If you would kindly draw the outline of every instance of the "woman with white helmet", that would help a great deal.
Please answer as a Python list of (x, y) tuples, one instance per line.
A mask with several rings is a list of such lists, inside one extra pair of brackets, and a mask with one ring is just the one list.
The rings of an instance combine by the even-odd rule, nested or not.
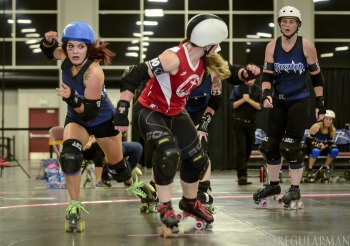
[[(310, 117), (309, 109), (310, 107), (310, 92), (307, 85), (307, 71), (311, 76), (314, 92), (316, 96), (316, 107), (315, 112), (316, 120), (322, 120), (326, 111), (323, 98), (323, 77), (318, 62), (316, 49), (311, 42), (297, 34), (302, 22), (300, 11), (294, 7), (289, 6), (285, 6), (278, 12), (278, 22), (282, 35), (269, 43), (266, 48), (262, 79), (262, 88), (263, 92), (262, 97), (263, 106), (267, 109), (267, 127), (266, 131), (267, 135), (260, 146), (260, 151), (267, 163), (267, 167), (269, 175), (270, 183), (257, 191), (253, 196), (253, 200), (258, 204), (267, 197), (280, 194), (281, 190), (279, 183), (279, 173), (282, 158), (289, 162), (291, 181), (291, 187), (287, 190), (282, 199), (285, 206), (295, 208), (295, 203), (291, 201), (300, 200), (300, 189), (299, 187), (303, 172), (303, 167), (304, 153), (302, 147), (302, 139)], [(304, 207), (301, 203), (299, 207)]]
[[(331, 174), (330, 169), (330, 165), (339, 152), (339, 150), (334, 143), (334, 141), (336, 130), (335, 125), (334, 127), (335, 113), (331, 110), (326, 110), (325, 116), (323, 120), (312, 125), (309, 131), (309, 133), (306, 139), (307, 150), (306, 152), (309, 156), (307, 172), (307, 177), (309, 182), (314, 182), (317, 175), (322, 168), (326, 170), (326, 178), (330, 183)], [(326, 156), (325, 162), (323, 165), (318, 171), (314, 173), (312, 169), (316, 160), (320, 156)]]
[(99, 64), (102, 60), (106, 65), (111, 63), (111, 59), (115, 54), (106, 47), (108, 43), (100, 42), (99, 38), (96, 41), (93, 29), (86, 22), (72, 22), (65, 27), (62, 36), (62, 46), (58, 46), (58, 37), (57, 32), (53, 31), (47, 32), (41, 42), (41, 48), (43, 53), (50, 59), (61, 60), (62, 80), (61, 87), (56, 89), (58, 94), (67, 105), (67, 112), (64, 129), (64, 138), (62, 151), (60, 154), (60, 164), (65, 176), (66, 184), (71, 201), (67, 209), (66, 224), (66, 230), (71, 231), (76, 230), (80, 231), (84, 230), (85, 225), (80, 219), (82, 211), (86, 211), (80, 200), (81, 167), (83, 160), (83, 147), (87, 144), (90, 135), (94, 135), (99, 145), (103, 151), (111, 174), (117, 182), (123, 182), (131, 188), (140, 187), (132, 190), (136, 195), (141, 196), (147, 195), (152, 196), (146, 185), (137, 181), (137, 176), (131, 172), (129, 164), (123, 159), (121, 135), (118, 131), (114, 129), (113, 119), (115, 110), (113, 105), (107, 95), (104, 83), (104, 74), (102, 69)]
[(175, 234), (179, 231), (177, 218), (174, 212), (171, 201), (172, 197), (173, 182), (176, 172), (180, 169), (180, 174), (183, 196), (179, 204), (181, 209), (199, 218), (208, 225), (214, 221), (213, 216), (207, 212), (197, 199), (198, 182), (204, 174), (208, 166), (208, 157), (203, 150), (198, 138), (196, 129), (185, 109), (186, 100), (191, 91), (200, 85), (205, 71), (205, 57), (216, 51), (221, 42), (228, 37), (228, 28), (224, 21), (216, 15), (206, 14), (195, 15), (187, 24), (186, 33), (187, 42), (178, 46), (168, 49), (152, 60), (133, 66), (126, 70), (121, 79), (121, 96), (119, 100), (115, 117), (116, 129), (123, 132), (128, 130), (129, 123), (128, 116), (128, 110), (136, 89), (144, 79), (148, 81), (136, 103), (133, 108), (133, 122), (146, 142), (153, 146), (153, 170), (159, 201), (157, 208), (163, 223)]

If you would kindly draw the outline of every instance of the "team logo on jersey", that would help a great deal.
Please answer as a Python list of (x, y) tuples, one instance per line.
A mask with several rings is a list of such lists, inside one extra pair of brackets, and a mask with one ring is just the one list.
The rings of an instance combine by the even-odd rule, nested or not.
[(182, 97), (188, 96), (192, 90), (193, 90), (198, 86), (199, 82), (199, 76), (196, 74), (194, 74), (189, 77), (188, 77), (186, 81), (185, 81), (177, 88), (176, 92), (177, 96)]
[(300, 72), (298, 73), (301, 74), (305, 71), (305, 67), (304, 66), (301, 62), (297, 63), (296, 64), (293, 60), (291, 63), (274, 63), (274, 68), (277, 73), (282, 73), (280, 72), (284, 71), (288, 73), (294, 70), (294, 73)]

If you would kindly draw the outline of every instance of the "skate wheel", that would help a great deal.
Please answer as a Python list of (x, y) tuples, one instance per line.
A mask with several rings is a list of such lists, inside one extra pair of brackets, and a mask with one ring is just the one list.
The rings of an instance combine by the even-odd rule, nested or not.
[(346, 180), (350, 180), (350, 171), (345, 171), (344, 173), (344, 177)]
[(85, 221), (79, 221), (77, 225), (76, 231), (79, 232), (83, 232), (85, 229)]
[(140, 212), (143, 213), (147, 211), (148, 209), (148, 205), (146, 204), (142, 204), (140, 207)]
[(259, 203), (259, 205), (263, 207), (267, 207), (268, 205), (268, 201), (266, 199), (262, 199)]
[(72, 230), (71, 230), (69, 221), (66, 221), (65, 224), (65, 231), (68, 232), (72, 232)]
[(178, 221), (182, 221), (184, 218), (184, 214), (182, 213), (180, 213), (176, 215), (176, 217)]
[(157, 229), (158, 233), (159, 236), (163, 236), (164, 238), (171, 237), (173, 235), (172, 232), (171, 228), (170, 228), (163, 226), (162, 227), (158, 227)]
[(297, 204), (298, 209), (304, 209), (304, 206), (303, 202), (299, 201)]
[(205, 226), (205, 230), (212, 230), (213, 226), (212, 224), (206, 224)]
[(296, 202), (292, 201), (289, 206), (290, 208), (290, 209), (294, 210), (298, 209), (298, 204)]
[(138, 177), (142, 176), (142, 171), (137, 167), (136, 166), (133, 170), (133, 171)]
[(205, 224), (204, 226), (204, 222), (200, 221), (197, 221), (196, 225), (196, 229), (200, 230), (204, 228)]
[(215, 206), (211, 205), (209, 205), (208, 210), (209, 213), (214, 214), (216, 213), (216, 209)]
[(280, 195), (276, 195), (276, 197), (275, 195), (273, 199), (279, 204), (282, 204), (283, 201), (281, 196)]

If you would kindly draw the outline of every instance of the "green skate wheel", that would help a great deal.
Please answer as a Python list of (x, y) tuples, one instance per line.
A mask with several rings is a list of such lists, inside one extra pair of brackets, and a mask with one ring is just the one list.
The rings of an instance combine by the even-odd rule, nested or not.
[(137, 167), (136, 166), (133, 170), (133, 171), (138, 177), (142, 176), (142, 171)]
[(154, 205), (149, 205), (148, 208), (148, 212), (154, 213), (155, 211), (156, 213), (156, 206)]
[(72, 230), (71, 230), (69, 221), (66, 221), (65, 224), (65, 231), (68, 232), (72, 232)]
[(143, 213), (147, 211), (148, 209), (148, 205), (146, 204), (142, 204), (140, 207), (140, 212)]
[(76, 231), (79, 232), (83, 232), (85, 229), (85, 222), (83, 221), (79, 221), (77, 225)]
[(211, 214), (215, 214), (216, 213), (216, 209), (215, 206), (211, 205), (209, 205), (208, 210), (209, 213)]

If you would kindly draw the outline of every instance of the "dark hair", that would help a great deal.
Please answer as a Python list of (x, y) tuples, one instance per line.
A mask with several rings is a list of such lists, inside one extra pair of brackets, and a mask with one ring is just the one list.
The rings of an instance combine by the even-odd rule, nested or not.
[[(87, 57), (90, 59), (98, 61), (103, 61), (104, 64), (107, 65), (111, 64), (112, 60), (112, 59), (116, 54), (110, 50), (106, 47), (109, 43), (100, 41), (100, 39), (98, 39), (93, 43), (95, 44), (86, 44), (88, 49), (87, 50)], [(62, 50), (66, 56), (68, 56), (67, 51), (67, 42), (64, 42), (61, 47), (62, 47)]]

